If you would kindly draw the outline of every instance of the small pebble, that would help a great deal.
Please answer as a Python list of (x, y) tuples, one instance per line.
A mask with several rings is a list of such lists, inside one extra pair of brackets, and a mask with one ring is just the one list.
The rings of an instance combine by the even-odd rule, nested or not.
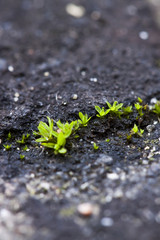
[(44, 72), (44, 76), (47, 77), (51, 74), (48, 72)]
[(104, 154), (100, 154), (97, 160), (97, 162), (102, 163), (109, 164), (113, 163), (113, 158), (111, 156)]
[(105, 227), (109, 227), (113, 226), (114, 222), (112, 218), (106, 217), (105, 217), (101, 219), (101, 225)]
[(78, 99), (78, 95), (77, 94), (73, 94), (72, 97), (73, 100), (77, 100)]
[(67, 4), (66, 8), (66, 12), (70, 15), (76, 18), (80, 18), (84, 16), (85, 12), (85, 8), (83, 6), (79, 6), (72, 3), (68, 3), (70, 4)]
[(93, 82), (97, 82), (97, 78), (90, 78), (90, 81)]
[(79, 204), (77, 208), (77, 210), (79, 213), (80, 214), (83, 216), (88, 217), (92, 215), (94, 210), (94, 206), (90, 203), (81, 203), (83, 204)]
[(18, 97), (14, 97), (14, 102), (16, 102), (20, 99)]
[(147, 160), (143, 160), (142, 163), (144, 165), (148, 165), (148, 161)]
[(8, 71), (13, 72), (14, 71), (14, 67), (12, 66), (8, 66)]
[(17, 92), (13, 95), (18, 98), (20, 96), (18, 92)]
[(156, 104), (158, 100), (156, 99), (158, 98), (152, 98), (150, 101), (151, 104)]
[(34, 89), (34, 87), (32, 85), (30, 88), (30, 91), (33, 91)]
[(139, 33), (139, 37), (143, 40), (147, 40), (149, 37), (149, 36), (148, 32), (144, 31), (142, 31)]
[(146, 128), (149, 133), (150, 133), (154, 130), (155, 126), (153, 125), (148, 125)]
[(108, 173), (107, 176), (110, 180), (118, 180), (119, 178), (118, 174), (114, 173)]

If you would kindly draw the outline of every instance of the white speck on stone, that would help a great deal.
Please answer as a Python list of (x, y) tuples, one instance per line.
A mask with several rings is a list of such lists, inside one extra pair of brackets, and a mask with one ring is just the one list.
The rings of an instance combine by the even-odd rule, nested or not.
[(86, 75), (86, 71), (81, 71), (81, 74), (84, 78)]
[(114, 222), (112, 218), (106, 217), (105, 217), (101, 219), (101, 225), (105, 227), (109, 227), (113, 226)]
[(93, 82), (97, 82), (98, 81), (97, 78), (90, 78), (90, 81)]
[(152, 98), (150, 101), (151, 104), (156, 104), (158, 100), (156, 99), (158, 98)]
[(139, 32), (139, 36), (142, 40), (146, 40), (150, 37), (149, 36), (148, 32), (144, 31), (140, 31), (142, 32)]
[(18, 92), (17, 92), (13, 95), (18, 98), (20, 96)]
[(14, 97), (14, 102), (16, 102), (20, 99), (18, 97)]
[(149, 150), (150, 149), (149, 146), (147, 146), (143, 149), (145, 150)]
[(114, 193), (114, 198), (122, 198), (123, 196), (123, 191), (120, 189), (116, 189)]
[(149, 133), (151, 133), (155, 127), (154, 125), (148, 125), (146, 128)]
[(41, 188), (47, 191), (50, 189), (50, 184), (46, 182), (42, 182), (41, 184), (40, 182), (40, 188)]
[(118, 180), (119, 178), (118, 174), (114, 173), (108, 173), (107, 175), (108, 179), (113, 180)]
[(30, 178), (35, 178), (35, 174), (33, 173), (31, 173), (30, 176)]
[(72, 3), (70, 3), (66, 5), (66, 12), (70, 15), (76, 18), (80, 18), (84, 16), (85, 12), (85, 8), (84, 7), (79, 5), (79, 6)]
[(142, 163), (144, 165), (148, 165), (148, 161), (147, 160), (143, 160)]
[(8, 65), (8, 71), (13, 72), (14, 71), (14, 67), (10, 65), (9, 67)]
[(105, 199), (106, 203), (108, 203), (112, 201), (112, 199), (113, 199), (111, 195), (107, 195)]
[(80, 188), (82, 191), (87, 189), (89, 187), (90, 183), (88, 182), (84, 183), (80, 186)]
[(73, 94), (72, 97), (73, 100), (77, 100), (78, 99), (78, 95), (77, 94)]
[(44, 72), (44, 76), (47, 77), (51, 74), (48, 72)]
[(34, 89), (34, 87), (32, 85), (30, 88), (30, 91), (33, 91)]
[(120, 177), (121, 181), (125, 181), (126, 179), (126, 173), (124, 172), (123, 171), (120, 175)]

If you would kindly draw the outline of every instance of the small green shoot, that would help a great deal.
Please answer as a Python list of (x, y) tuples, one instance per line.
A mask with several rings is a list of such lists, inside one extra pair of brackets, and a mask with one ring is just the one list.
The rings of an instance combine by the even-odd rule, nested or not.
[(148, 109), (148, 105), (147, 104), (145, 105), (143, 104), (143, 100), (142, 99), (138, 97), (137, 101), (138, 102), (134, 104), (135, 107), (138, 113), (138, 115), (136, 119), (139, 119), (143, 117), (144, 113), (143, 111), (146, 111)]
[(130, 133), (130, 135), (127, 135), (127, 140), (129, 140), (130, 141), (133, 135), (135, 135), (139, 137), (142, 137), (144, 132), (144, 130), (140, 129), (138, 129), (138, 127), (135, 123), (134, 126), (131, 130)]
[(10, 141), (12, 137), (11, 132), (9, 132), (7, 137), (7, 141), (8, 139)]
[(124, 115), (128, 115), (133, 112), (132, 107), (133, 106), (129, 106), (125, 107), (122, 107), (122, 110)]
[(48, 125), (45, 123), (41, 121), (38, 126), (38, 128), (39, 132), (35, 134), (41, 136), (40, 138), (36, 139), (36, 142), (40, 142), (42, 146), (43, 146), (54, 149), (54, 153), (56, 154), (60, 153), (61, 154), (65, 154), (67, 151), (66, 147), (65, 149), (66, 139), (69, 138), (73, 132), (79, 128), (79, 124), (78, 121), (73, 121), (70, 123), (67, 122), (63, 124), (60, 120), (56, 122), (57, 126), (58, 127), (54, 127), (53, 124), (53, 120), (48, 117), (47, 116), (48, 121)]
[(115, 100), (112, 106), (107, 100), (106, 104), (107, 104), (109, 109), (106, 111), (108, 115), (109, 112), (110, 114), (118, 116), (120, 118), (123, 113), (121, 110), (122, 110), (123, 103), (118, 104), (117, 100), (116, 102)]
[(109, 143), (110, 141), (110, 139), (106, 139), (105, 142)]
[(139, 97), (137, 99), (140, 104), (142, 104), (143, 100)]
[(78, 120), (79, 124), (85, 127), (87, 126), (89, 121), (91, 118), (90, 116), (89, 119), (87, 114), (83, 115), (83, 113), (81, 112), (79, 112), (79, 116), (80, 120)]
[(142, 137), (144, 130), (140, 129), (138, 129), (138, 127), (135, 123), (134, 126), (131, 131), (131, 134), (134, 135), (134, 134), (140, 137)]
[(156, 101), (158, 102), (154, 105), (153, 110), (153, 112), (156, 113), (160, 118), (160, 101)]
[(9, 151), (11, 149), (12, 145), (3, 145), (6, 151)]
[(23, 160), (25, 159), (25, 155), (20, 154), (20, 159)]
[(24, 151), (27, 151), (28, 149), (27, 145), (26, 144), (23, 148)]
[(66, 138), (63, 132), (60, 132), (57, 138), (57, 142), (54, 147), (55, 151), (55, 154), (61, 153), (59, 154), (65, 154), (67, 151), (65, 147), (64, 149), (64, 147), (66, 143)]
[(137, 119), (142, 117), (144, 115), (143, 110), (143, 106), (138, 102), (136, 103), (134, 104), (136, 105), (134, 105), (138, 113)]
[(102, 110), (99, 106), (95, 106), (95, 109), (98, 113), (96, 116), (100, 118), (102, 118), (107, 115), (107, 111), (104, 110), (104, 107), (102, 107)]
[(94, 141), (93, 143), (93, 147), (95, 151), (99, 149), (99, 147)]
[(31, 135), (27, 133), (26, 135), (24, 134), (22, 135), (22, 139), (20, 140), (15, 141), (20, 144), (25, 144), (28, 139), (30, 136)]

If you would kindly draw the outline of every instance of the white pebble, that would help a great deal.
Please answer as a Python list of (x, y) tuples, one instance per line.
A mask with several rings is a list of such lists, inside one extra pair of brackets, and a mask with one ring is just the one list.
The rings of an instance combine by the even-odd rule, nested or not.
[(143, 40), (147, 40), (149, 37), (149, 36), (148, 32), (144, 31), (142, 31), (139, 33), (139, 37)]
[(119, 178), (118, 174), (114, 173), (108, 173), (107, 176), (110, 180), (118, 180)]
[(8, 66), (8, 71), (13, 72), (14, 71), (14, 67), (12, 66)]
[(77, 208), (77, 211), (82, 215), (88, 217), (86, 216), (91, 216), (93, 213), (93, 205), (90, 203), (81, 203), (83, 204), (79, 204)]
[(44, 72), (44, 76), (47, 77), (51, 74), (48, 72)]
[(20, 99), (18, 97), (14, 97), (14, 102), (16, 102)]
[(66, 12), (70, 15), (74, 17), (79, 18), (83, 17), (85, 13), (85, 8), (83, 6), (79, 6), (72, 3), (68, 3), (70, 4), (67, 4), (66, 8)]
[(18, 92), (17, 92), (13, 95), (18, 98), (20, 96)]
[(156, 99), (158, 98), (152, 98), (150, 101), (151, 104), (156, 104), (158, 100)]
[(106, 217), (105, 217), (101, 219), (101, 225), (105, 227), (109, 227), (113, 226), (114, 222), (112, 218)]
[(72, 97), (73, 100), (77, 100), (78, 96), (77, 94), (73, 94)]
[(97, 82), (97, 78), (90, 78), (90, 81), (93, 82)]

